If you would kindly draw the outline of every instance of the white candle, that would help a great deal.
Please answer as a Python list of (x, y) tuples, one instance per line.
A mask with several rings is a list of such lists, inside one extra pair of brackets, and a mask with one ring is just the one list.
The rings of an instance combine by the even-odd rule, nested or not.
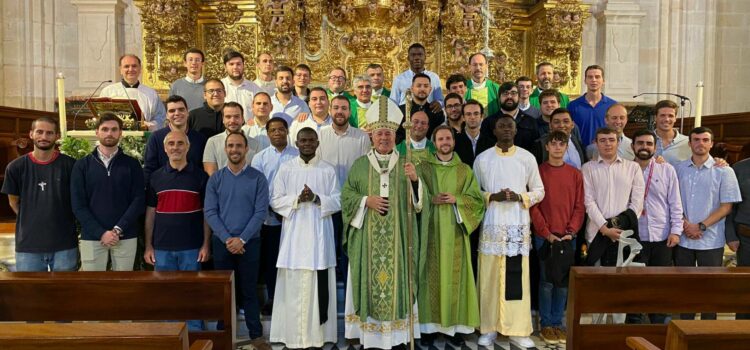
[(66, 138), (67, 131), (66, 108), (65, 101), (64, 76), (62, 72), (57, 73), (57, 83), (58, 103), (59, 117), (60, 129), (62, 138)]
[(702, 81), (699, 81), (696, 86), (697, 88), (697, 93), (696, 112), (694, 122), (694, 127), (700, 127), (701, 125), (702, 112), (703, 96), (703, 90), (704, 86)]

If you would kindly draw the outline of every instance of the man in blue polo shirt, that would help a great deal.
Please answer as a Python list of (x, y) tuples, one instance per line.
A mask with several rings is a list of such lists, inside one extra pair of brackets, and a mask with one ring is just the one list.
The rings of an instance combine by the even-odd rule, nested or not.
[(604, 85), (604, 71), (602, 67), (597, 65), (591, 65), (586, 68), (584, 75), (587, 88), (587, 92), (578, 98), (570, 102), (567, 107), (570, 112), (574, 122), (578, 127), (584, 147), (586, 147), (593, 141), (597, 129), (606, 126), (605, 117), (608, 108), (618, 102), (602, 94), (602, 89)]
[(214, 259), (214, 267), (219, 270), (233, 270), (240, 290), (246, 325), (249, 331), (252, 345), (259, 350), (271, 350), (271, 347), (263, 337), (256, 286), (259, 271), (260, 253), (260, 228), (267, 214), (269, 203), (269, 187), (264, 174), (246, 164), (247, 137), (241, 132), (230, 132), (224, 142), (228, 160), (228, 165), (214, 173), (208, 180), (204, 206), (206, 220), (213, 231), (212, 243)]
[[(164, 147), (169, 159), (169, 163), (151, 174), (147, 195), (145, 226), (145, 245), (144, 258), (147, 263), (154, 265), (155, 271), (200, 271), (200, 263), (209, 260), (209, 241), (211, 233), (204, 220), (203, 211), (203, 201), (208, 177), (198, 165), (188, 162), (187, 155), (190, 145), (186, 135), (179, 131), (171, 131), (164, 139)], [(192, 320), (187, 323), (191, 330), (202, 330), (202, 322)]]

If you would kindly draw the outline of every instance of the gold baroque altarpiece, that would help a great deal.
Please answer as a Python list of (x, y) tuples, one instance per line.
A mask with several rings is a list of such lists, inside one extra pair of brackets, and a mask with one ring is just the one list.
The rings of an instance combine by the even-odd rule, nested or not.
[(380, 63), (384, 68), (387, 86), (394, 76), (407, 69), (406, 50), (411, 43), (420, 42), (427, 48), (427, 68), (438, 73), (443, 81), (454, 72), (468, 75), (468, 56), (475, 52), (491, 52), (489, 77), (496, 81), (512, 80), (521, 75), (533, 76), (535, 64), (546, 60), (555, 64), (555, 84), (565, 92), (578, 94), (581, 60), (581, 39), (584, 20), (589, 17), (588, 7), (577, 0), (333, 0), (135, 0), (141, 14), (143, 34), (143, 82), (163, 92), (167, 91), (171, 82), (184, 76), (183, 53), (187, 48), (198, 47), (206, 53), (205, 77), (224, 77), (222, 55), (229, 49), (237, 50), (246, 56), (246, 77), (251, 80), (255, 79), (254, 59), (261, 52), (269, 52), (278, 64), (293, 65), (306, 62), (313, 70), (313, 84), (324, 84), (330, 71), (336, 67), (344, 67), (349, 77), (362, 74), (369, 63)]

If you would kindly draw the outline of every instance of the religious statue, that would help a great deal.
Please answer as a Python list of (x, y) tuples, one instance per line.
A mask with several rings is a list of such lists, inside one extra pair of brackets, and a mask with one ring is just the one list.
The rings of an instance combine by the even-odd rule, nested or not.
[(285, 4), (290, 0), (271, 0), (265, 5), (269, 11), (271, 16), (271, 20), (269, 24), (269, 29), (273, 29), (278, 26), (282, 25), (284, 18), (284, 10)]
[(465, 0), (463, 1), (459, 1), (458, 5), (462, 8), (463, 12), (463, 24), (465, 28), (469, 30), (470, 34), (475, 32), (474, 22), (479, 20), (479, 15), (480, 11), (479, 0)]

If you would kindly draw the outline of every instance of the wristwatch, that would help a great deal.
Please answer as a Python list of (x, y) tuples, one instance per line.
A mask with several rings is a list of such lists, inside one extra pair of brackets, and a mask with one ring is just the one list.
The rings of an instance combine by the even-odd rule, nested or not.
[(704, 223), (700, 222), (698, 224), (699, 229), (703, 232), (705, 232), (707, 230), (707, 226)]

